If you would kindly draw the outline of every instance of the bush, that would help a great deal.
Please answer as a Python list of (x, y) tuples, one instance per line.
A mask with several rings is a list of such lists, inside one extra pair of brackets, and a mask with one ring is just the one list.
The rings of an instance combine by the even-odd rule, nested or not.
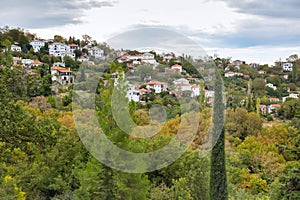
[(273, 121), (274, 120), (272, 116), (270, 115), (267, 116), (267, 121)]

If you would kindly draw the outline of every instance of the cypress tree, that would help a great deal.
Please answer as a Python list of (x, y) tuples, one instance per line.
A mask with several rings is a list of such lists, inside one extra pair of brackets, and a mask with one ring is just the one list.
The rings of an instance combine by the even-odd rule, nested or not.
[(228, 200), (227, 183), (225, 163), (225, 140), (224, 117), (224, 107), (222, 88), (222, 80), (220, 74), (216, 72), (215, 81), (215, 91), (213, 115), (212, 141), (212, 147), (213, 145), (211, 156), (211, 160), (210, 183), (210, 200)]

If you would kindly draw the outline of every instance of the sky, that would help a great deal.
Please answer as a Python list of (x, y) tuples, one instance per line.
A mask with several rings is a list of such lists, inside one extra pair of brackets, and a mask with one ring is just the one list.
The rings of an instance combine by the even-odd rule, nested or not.
[(232, 57), (233, 60), (237, 59), (244, 60), (248, 63), (255, 62), (272, 64), (280, 58), (284, 61), (290, 54), (299, 54), (300, 46), (300, 0), (275, 0), (271, 1), (261, 0), (188, 0), (183, 1), (175, 0), (153, 0), (149, 1), (133, 0), (75, 0), (71, 1), (65, 0), (53, 0), (49, 1), (33, 0), (11, 0), (7, 1), (1, 0), (0, 26), (19, 27), (37, 34), (41, 38), (48, 39), (57, 34), (65, 37), (74, 36), (79, 39), (84, 34), (90, 35), (94, 39), (100, 42), (106, 41), (115, 36), (127, 31), (150, 27), (161, 28), (181, 34), (197, 43), (201, 47), (210, 55), (216, 54), (222, 57)]

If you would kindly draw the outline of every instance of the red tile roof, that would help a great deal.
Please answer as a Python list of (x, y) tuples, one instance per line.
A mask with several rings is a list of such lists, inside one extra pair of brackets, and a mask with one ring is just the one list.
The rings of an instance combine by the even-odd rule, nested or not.
[(151, 91), (143, 88), (138, 90), (140, 91), (138, 92), (143, 92), (141, 93), (145, 92), (146, 93)]
[(201, 87), (197, 85), (193, 85), (192, 88), (199, 88)]
[(155, 81), (151, 81), (146, 84), (148, 85), (166, 85), (166, 83), (165, 82)]
[(32, 65), (39, 65), (44, 63), (42, 62), (41, 62), (37, 60), (33, 62)]
[(57, 66), (53, 66), (52, 65), (51, 70), (56, 70), (60, 72), (73, 72), (68, 69)]
[(69, 44), (70, 47), (78, 47), (78, 45), (76, 44)]
[(181, 83), (177, 83), (179, 84), (176, 84), (176, 86), (192, 86), (189, 84)]

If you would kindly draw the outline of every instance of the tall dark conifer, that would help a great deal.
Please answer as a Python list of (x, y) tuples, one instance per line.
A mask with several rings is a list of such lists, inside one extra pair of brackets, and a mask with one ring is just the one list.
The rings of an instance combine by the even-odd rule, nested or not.
[(214, 103), (213, 118), (212, 141), (213, 149), (212, 147), (211, 160), (210, 185), (210, 200), (228, 200), (227, 183), (225, 163), (225, 140), (224, 117), (224, 108), (225, 108), (223, 100), (222, 85), (222, 80), (220, 75), (216, 70), (215, 83), (215, 94)]

